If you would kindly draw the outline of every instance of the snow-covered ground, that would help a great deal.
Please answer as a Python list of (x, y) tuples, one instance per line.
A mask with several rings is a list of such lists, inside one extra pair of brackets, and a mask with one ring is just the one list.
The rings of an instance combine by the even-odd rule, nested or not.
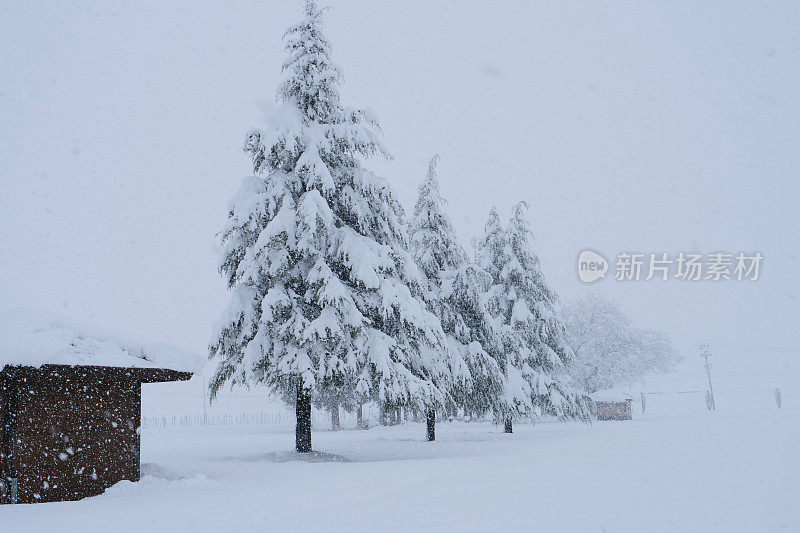
[[(302, 458), (291, 452), (294, 436), (292, 422), (190, 427), (145, 427), (142, 436), (143, 479), (138, 483), (122, 482), (98, 497), (76, 502), (11, 506), (0, 508), (1, 531), (295, 531), (315, 530), (370, 531), (394, 530), (474, 531), (496, 530), (589, 531), (800, 531), (800, 511), (796, 503), (796, 489), (800, 480), (800, 409), (785, 405), (781, 410), (774, 406), (752, 409), (635, 412), (631, 422), (517, 424), (513, 436), (488, 423), (438, 423), (436, 443), (423, 442), (424, 425), (410, 422), (394, 427), (374, 427), (369, 430), (324, 431), (321, 419), (313, 435), (316, 454)], [(163, 386), (147, 386), (142, 412), (153, 415), (167, 401), (176, 411), (203, 408), (186, 392), (197, 383), (166, 386), (184, 388), (185, 405), (175, 401)], [(243, 413), (262, 406), (274, 413), (282, 409), (256, 391), (225, 396), (209, 413), (239, 407)]]

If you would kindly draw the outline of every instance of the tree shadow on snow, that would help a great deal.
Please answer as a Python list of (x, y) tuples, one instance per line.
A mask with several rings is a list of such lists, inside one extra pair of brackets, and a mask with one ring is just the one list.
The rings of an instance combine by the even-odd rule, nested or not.
[(314, 451), (307, 453), (301, 453), (294, 451), (277, 451), (246, 456), (234, 457), (226, 457), (222, 459), (226, 461), (253, 462), (263, 462), (284, 463), (296, 461), (298, 462), (317, 463), (331, 462), (344, 463), (352, 462), (351, 460), (343, 456), (324, 452)]

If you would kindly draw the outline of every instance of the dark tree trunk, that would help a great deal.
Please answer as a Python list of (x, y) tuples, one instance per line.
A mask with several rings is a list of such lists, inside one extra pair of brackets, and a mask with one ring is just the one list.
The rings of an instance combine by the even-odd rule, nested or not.
[(363, 405), (359, 405), (357, 411), (357, 428), (362, 429), (367, 429), (367, 426), (364, 420), (363, 413)]
[(508, 416), (505, 420), (505, 425), (504, 432), (507, 433), (513, 433), (512, 418)]
[(302, 453), (307, 453), (312, 451), (311, 440), (311, 396), (310, 391), (304, 390), (301, 383), (297, 388), (296, 413), (296, 451)]
[(426, 412), (427, 426), (427, 441), (435, 441), (435, 425), (436, 419), (435, 410), (431, 409)]
[(388, 425), (388, 415), (386, 409), (384, 405), (381, 405), (380, 412), (380, 424), (384, 426)]
[(331, 407), (331, 428), (333, 431), (337, 431), (341, 430), (340, 415), (339, 410), (339, 406), (338, 402), (334, 402)]

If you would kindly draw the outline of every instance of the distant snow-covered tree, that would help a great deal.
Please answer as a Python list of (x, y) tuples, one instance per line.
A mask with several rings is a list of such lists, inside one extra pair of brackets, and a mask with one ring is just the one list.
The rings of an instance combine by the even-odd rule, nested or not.
[(634, 327), (631, 320), (623, 312), (618, 304), (595, 293), (588, 293), (564, 306), (563, 314), (567, 327), (567, 339), (574, 353), (570, 372), (589, 393), (622, 385), (631, 385), (649, 373), (667, 371), (679, 361), (680, 357), (666, 333), (654, 330), (645, 330)]
[(295, 404), (297, 415), (296, 447), (299, 452), (311, 451), (311, 395), (359, 404), (369, 400), (424, 409), (442, 404), (450, 386), (444, 335), (438, 320), (427, 309), (421, 297), (427, 282), (408, 251), (404, 213), (387, 183), (364, 168), (361, 160), (377, 154), (387, 154), (379, 139), (379, 126), (372, 112), (342, 106), (339, 94), (341, 74), (331, 58), (330, 45), (322, 31), (322, 12), (313, 0), (305, 2), (305, 17), (285, 33), (286, 60), (283, 65), (284, 78), (278, 89), (279, 108), (270, 118), (266, 129), (249, 132), (244, 149), (252, 159), (255, 176), (246, 179), (230, 205), (229, 219), (219, 236), (221, 251), (220, 269), (232, 294), (209, 348), (216, 365), (216, 372), (210, 387), (213, 395), (226, 383), (264, 383)]
[(527, 218), (528, 204), (523, 201), (515, 207), (506, 232), (500, 225), (496, 211), (492, 211), (479, 252), (481, 264), (488, 265), (491, 261), (494, 284), (491, 294), (493, 313), (502, 322), (507, 362), (506, 369), (509, 415), (506, 420), (506, 431), (512, 431), (511, 419), (516, 412), (536, 419), (544, 415), (554, 416), (562, 419), (585, 418), (589, 415), (586, 399), (581, 389), (573, 387), (568, 372), (572, 352), (565, 340), (565, 328), (558, 310), (558, 297), (546, 283), (539, 260), (532, 247), (533, 236)]
[(490, 276), (474, 263), (467, 260), (467, 255), (458, 241), (454, 229), (446, 212), (447, 203), (440, 192), (436, 171), (438, 154), (430, 160), (427, 176), (419, 187), (412, 221), (410, 225), (410, 249), (428, 279), (429, 292), (426, 299), (432, 312), (438, 317), (447, 336), (451, 371), (456, 378), (451, 383), (450, 397), (454, 407), (460, 407), (470, 412), (481, 414), (497, 408), (502, 392), (502, 372), (499, 364), (490, 352), (498, 349), (492, 318), (486, 306), (486, 295), (491, 285)]

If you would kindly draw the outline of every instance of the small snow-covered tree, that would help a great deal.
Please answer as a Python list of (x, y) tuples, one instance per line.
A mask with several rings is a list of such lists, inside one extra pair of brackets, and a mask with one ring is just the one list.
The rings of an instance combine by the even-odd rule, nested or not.
[(410, 228), (410, 249), (428, 279), (429, 289), (427, 299), (431, 311), (438, 317), (447, 336), (451, 370), (454, 377), (449, 395), (454, 406), (479, 415), (497, 407), (502, 391), (502, 374), (499, 364), (489, 352), (498, 348), (492, 319), (488, 312), (485, 296), (489, 289), (491, 280), (488, 274), (475, 264), (467, 259), (467, 255), (459, 243), (446, 210), (447, 203), (440, 192), (436, 171), (437, 155), (430, 160), (427, 176), (420, 185)]
[(483, 264), (493, 263), (492, 309), (495, 315), (502, 323), (507, 361), (506, 367), (507, 389), (511, 393), (509, 415), (506, 420), (506, 431), (512, 431), (511, 417), (518, 412), (536, 419), (544, 415), (554, 416), (561, 419), (582, 418), (588, 417), (588, 406), (583, 392), (573, 387), (568, 373), (571, 351), (565, 340), (565, 328), (557, 308), (559, 299), (545, 281), (538, 257), (532, 250), (532, 235), (527, 217), (528, 204), (523, 201), (515, 207), (506, 232), (500, 225), (496, 211), (492, 211), (480, 252)]
[(264, 383), (295, 404), (297, 415), (296, 448), (303, 453), (311, 450), (311, 395), (350, 401), (354, 406), (371, 399), (390, 405), (412, 405), (421, 409), (443, 404), (451, 379), (445, 358), (445, 337), (438, 320), (427, 310), (421, 298), (427, 282), (407, 250), (404, 213), (387, 183), (362, 167), (363, 158), (386, 153), (378, 137), (379, 126), (372, 112), (344, 107), (339, 98), (340, 72), (331, 59), (330, 45), (322, 30), (322, 12), (313, 0), (305, 2), (305, 17), (285, 33), (286, 60), (283, 65), (284, 78), (278, 89), (279, 108), (270, 118), (266, 130), (253, 130), (246, 138), (245, 151), (252, 159), (255, 176), (246, 179), (230, 205), (228, 222), (219, 236), (221, 251), (220, 269), (232, 294), (209, 348), (217, 366), (210, 388), (213, 395), (226, 383)]
[(631, 320), (623, 312), (620, 305), (595, 293), (591, 292), (565, 305), (563, 313), (567, 329), (567, 339), (574, 353), (570, 372), (588, 393), (621, 385), (631, 385), (649, 373), (666, 371), (676, 364), (680, 357), (667, 334), (653, 330), (645, 330), (634, 327)]

